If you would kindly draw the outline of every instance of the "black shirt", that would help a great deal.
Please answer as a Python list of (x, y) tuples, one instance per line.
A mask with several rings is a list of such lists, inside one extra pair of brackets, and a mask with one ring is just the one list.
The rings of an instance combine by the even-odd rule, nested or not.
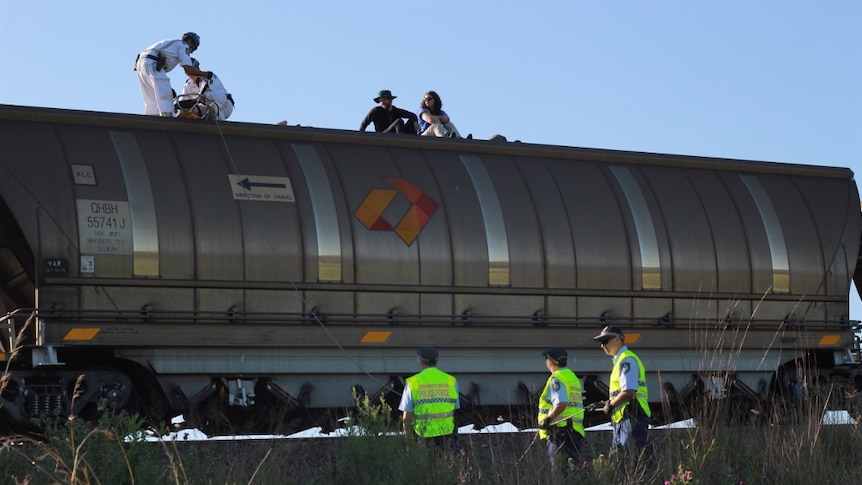
[(364, 131), (369, 124), (373, 123), (376, 132), (382, 132), (388, 128), (395, 120), (400, 119), (407, 118), (410, 131), (414, 128), (414, 123), (418, 122), (418, 118), (416, 114), (393, 106), (388, 110), (378, 105), (370, 110), (368, 114), (362, 122), (359, 129), (360, 131)]

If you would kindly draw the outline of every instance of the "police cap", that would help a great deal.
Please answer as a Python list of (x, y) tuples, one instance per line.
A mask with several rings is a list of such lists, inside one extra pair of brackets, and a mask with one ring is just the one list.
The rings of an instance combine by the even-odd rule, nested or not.
[(418, 350), (417, 354), (422, 361), (429, 363), (433, 363), (438, 360), (439, 354), (436, 348), (432, 346), (424, 346)]
[(547, 349), (543, 352), (543, 356), (552, 360), (556, 365), (561, 366), (565, 366), (567, 363), (567, 353), (565, 349), (557, 347)]
[(602, 342), (606, 341), (615, 337), (619, 337), (624, 340), (625, 339), (623, 331), (619, 327), (615, 326), (605, 326), (599, 335), (593, 338), (593, 340)]

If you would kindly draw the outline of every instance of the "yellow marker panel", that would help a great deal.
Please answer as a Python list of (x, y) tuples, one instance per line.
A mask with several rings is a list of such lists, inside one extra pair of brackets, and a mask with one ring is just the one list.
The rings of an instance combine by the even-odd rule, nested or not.
[(100, 332), (100, 328), (73, 328), (64, 336), (63, 341), (87, 341), (91, 340)]
[(820, 339), (819, 344), (821, 346), (827, 346), (836, 345), (840, 339), (840, 335), (825, 335)]
[(390, 331), (369, 331), (361, 339), (360, 343), (384, 343), (390, 336), (392, 332)]

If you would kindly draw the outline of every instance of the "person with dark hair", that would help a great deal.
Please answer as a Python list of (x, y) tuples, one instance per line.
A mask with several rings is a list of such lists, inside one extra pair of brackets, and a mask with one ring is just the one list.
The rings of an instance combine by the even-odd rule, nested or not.
[[(392, 103), (397, 96), (392, 95), (391, 90), (381, 90), (373, 101), (380, 104), (371, 109), (367, 115), (360, 124), (359, 131), (364, 132), (369, 124), (373, 123), (376, 132), (390, 132), (408, 134), (417, 134), (419, 127), (418, 121), (416, 115), (406, 110), (395, 107)], [(405, 123), (403, 119), (407, 120)]]
[(555, 466), (558, 455), (562, 455), (570, 465), (578, 466), (581, 462), (581, 450), (585, 433), (583, 422), (584, 411), (581, 382), (575, 373), (567, 367), (567, 352), (564, 348), (556, 347), (545, 350), (542, 354), (545, 358), (546, 367), (551, 373), (539, 397), (538, 408), (539, 438), (547, 441), (547, 449), (553, 466)]
[(399, 408), (403, 413), (402, 422), (406, 434), (414, 434), (421, 439), (428, 441), (439, 447), (454, 450), (457, 442), (457, 431), (454, 418), (454, 411), (460, 408), (458, 383), (455, 377), (440, 370), (436, 367), (439, 354), (436, 348), (426, 345), (417, 351), (417, 361), (422, 370), (406, 380)]
[(213, 73), (202, 71), (193, 65), (190, 54), (196, 51), (200, 44), (200, 38), (195, 32), (187, 32), (179, 39), (162, 40), (150, 46), (136, 57), (135, 64), (144, 103), (146, 115), (173, 117), (173, 108), (174, 94), (167, 73), (180, 64), (187, 76), (204, 77), (211, 80)]
[(434, 91), (429, 91), (424, 95), (420, 105), (420, 109), (417, 114), (419, 119), (419, 126), (421, 135), (426, 136), (449, 137), (460, 138), (460, 135), (454, 124), (451, 123), (450, 118), (445, 111), (442, 110), (443, 103), (439, 95)]
[(606, 326), (593, 340), (598, 341), (605, 353), (613, 358), (613, 368), (610, 376), (609, 389), (609, 397), (601, 411), (610, 416), (613, 427), (613, 433), (611, 453), (623, 452), (635, 446), (648, 458), (652, 457), (653, 451), (648, 431), (651, 419), (645, 369), (639, 357), (627, 347), (623, 331), (618, 326)]

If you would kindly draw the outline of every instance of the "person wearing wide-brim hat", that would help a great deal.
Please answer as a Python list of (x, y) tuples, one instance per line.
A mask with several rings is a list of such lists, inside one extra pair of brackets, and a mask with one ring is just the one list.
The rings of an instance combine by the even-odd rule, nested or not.
[(409, 111), (395, 107), (391, 102), (398, 96), (394, 96), (390, 90), (380, 90), (377, 95), (372, 100), (379, 105), (371, 109), (360, 125), (359, 131), (365, 131), (368, 125), (373, 123), (376, 132), (386, 132), (410, 134), (417, 134), (419, 127), (417, 115)]
[(610, 416), (613, 427), (613, 433), (611, 453), (624, 452), (633, 447), (637, 447), (634, 457), (643, 456), (652, 459), (653, 451), (648, 432), (651, 419), (645, 368), (640, 358), (626, 346), (625, 336), (621, 328), (614, 326), (606, 326), (593, 340), (599, 342), (604, 352), (613, 358), (613, 366), (609, 383), (609, 399), (604, 404), (602, 411)]
[(389, 90), (383, 90), (379, 91), (378, 96), (372, 100), (376, 103), (380, 103), (381, 99), (386, 98), (387, 98), (391, 101), (397, 98), (397, 96), (392, 95), (391, 91)]

